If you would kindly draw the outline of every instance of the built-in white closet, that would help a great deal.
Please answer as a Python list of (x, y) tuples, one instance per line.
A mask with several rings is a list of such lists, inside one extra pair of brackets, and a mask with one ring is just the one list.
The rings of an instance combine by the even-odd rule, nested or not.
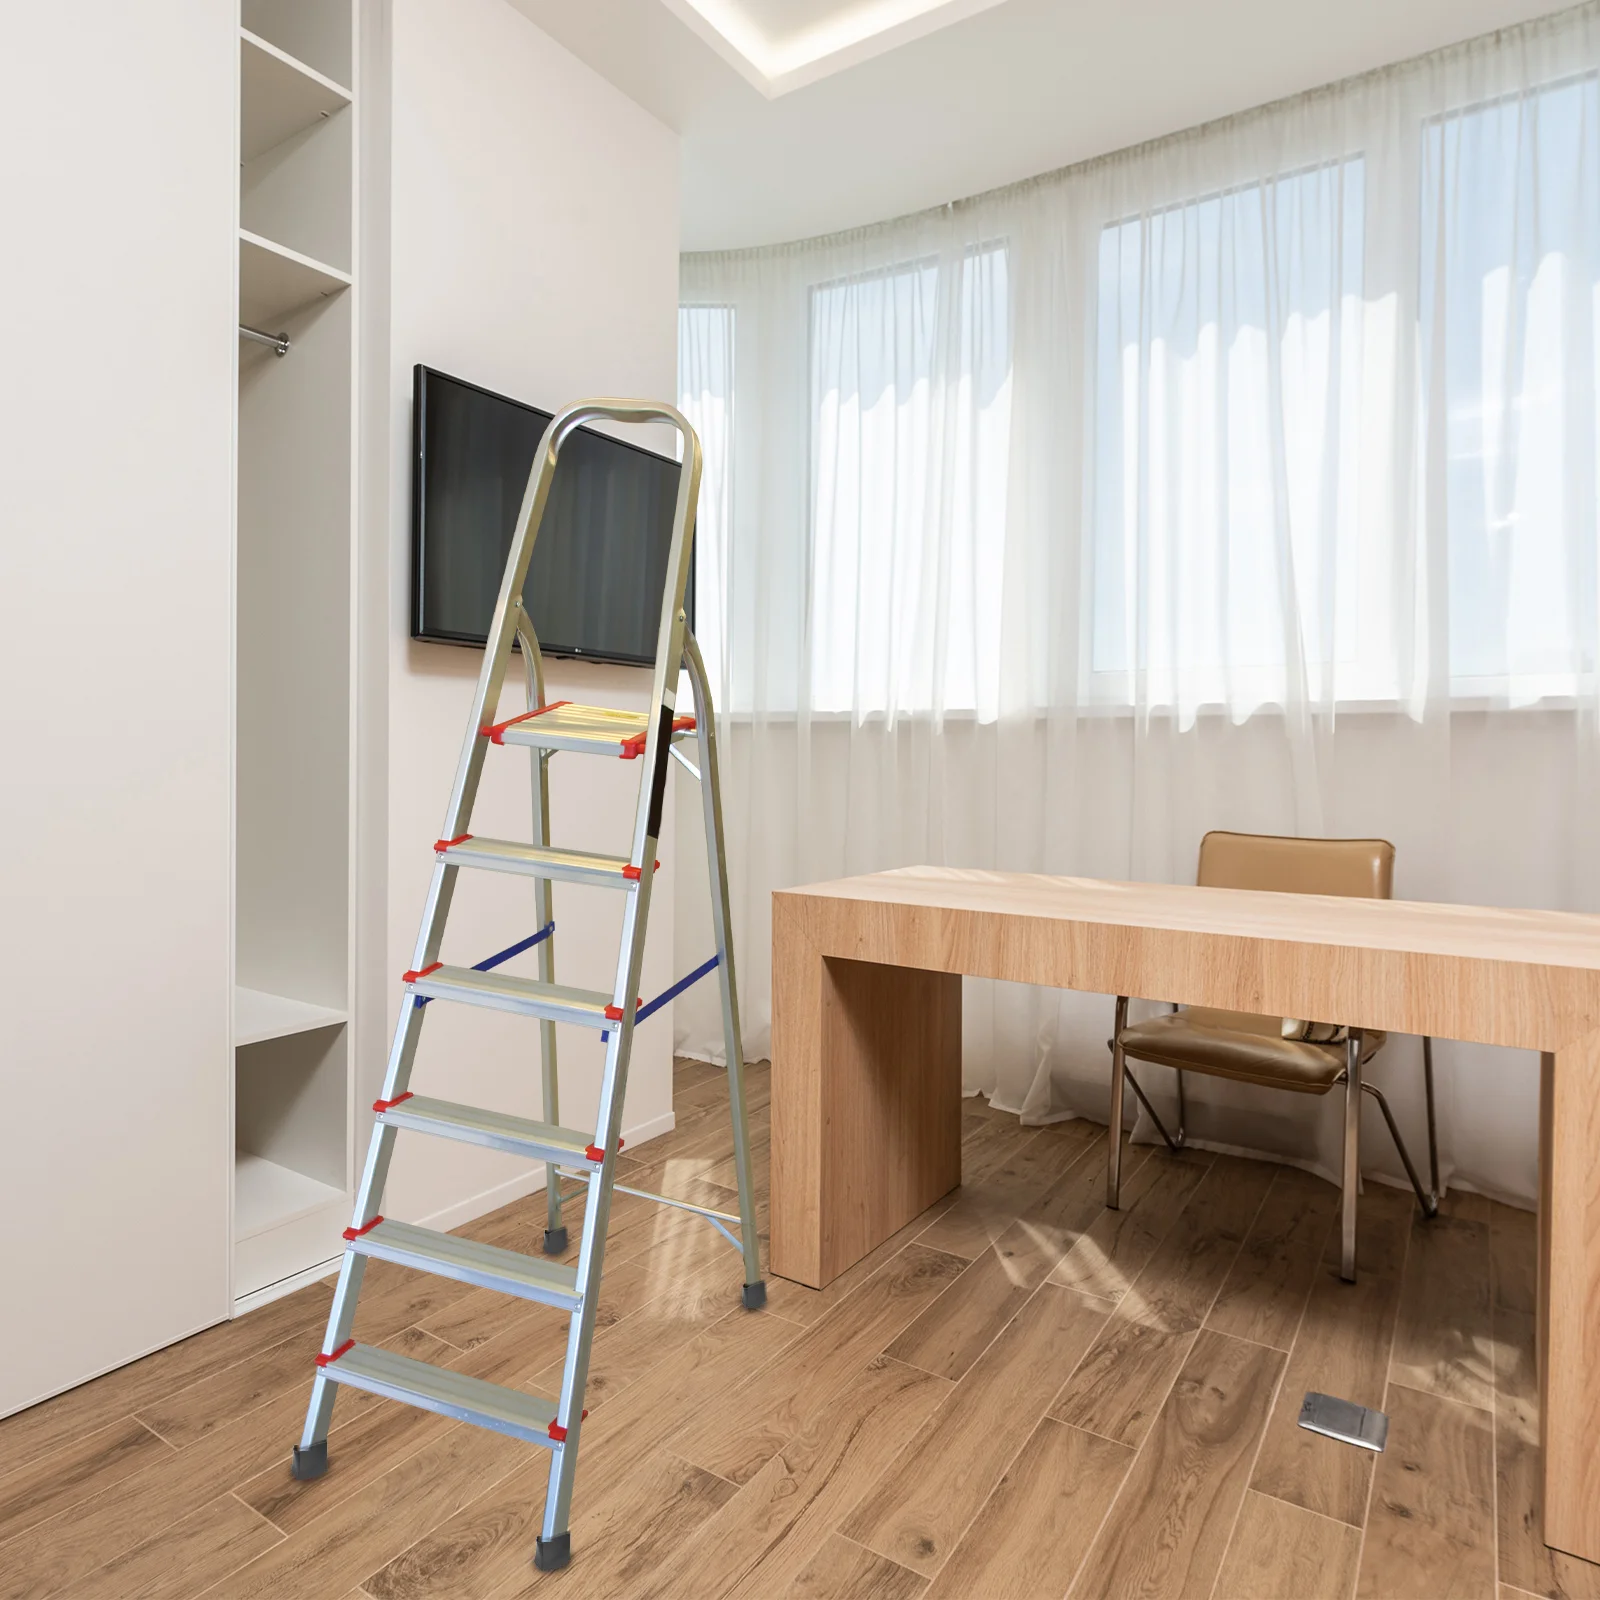
[(236, 1311), (297, 1286), (340, 1255), (352, 1192), (352, 581), (355, 545), (356, 48), (353, 0), (242, 0), (240, 43), (239, 358), (237, 470), (233, 1304)]

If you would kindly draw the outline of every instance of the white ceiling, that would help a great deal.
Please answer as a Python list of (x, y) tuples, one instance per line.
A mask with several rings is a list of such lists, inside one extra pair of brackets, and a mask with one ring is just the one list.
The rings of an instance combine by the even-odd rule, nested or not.
[(935, 205), (1146, 140), (1556, 9), (1548, 0), (577, 0), (511, 0), (532, 20), (682, 136), (682, 242), (685, 249), (728, 248), (806, 237)]
[(1003, 2), (999, 0), (661, 0), (672, 11), (767, 98), (774, 98)]

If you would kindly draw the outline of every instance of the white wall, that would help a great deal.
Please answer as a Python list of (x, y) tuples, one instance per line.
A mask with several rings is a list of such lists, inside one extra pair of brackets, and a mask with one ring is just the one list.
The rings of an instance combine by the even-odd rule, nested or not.
[[(596, 393), (671, 399), (676, 393), (678, 162), (676, 137), (500, 0), (394, 0), (392, 62), (389, 809), (389, 969), (396, 978), (407, 966), (481, 655), (409, 641), (410, 404), (413, 363), (422, 362), (548, 409)], [(528, 1115), (538, 1115), (538, 1034), (531, 1022), (439, 1004), (429, 1008), (414, 1083), (418, 1091)], [(523, 1163), (465, 1146), (402, 1137), (384, 1210), (402, 1218), (453, 1226), (543, 1181)], [(625, 851), (637, 792), (635, 766), (565, 755), (551, 763), (553, 838), (581, 848)], [(526, 880), (462, 873), (445, 942), (445, 958), (471, 964), (533, 931), (532, 895)], [(615, 893), (556, 885), (558, 980), (608, 989), (613, 975), (621, 905)], [(671, 1018), (661, 1014), (638, 1033), (624, 1123), (630, 1143), (671, 1126)], [(492, 752), (472, 831), (499, 837), (528, 838), (528, 769), (524, 752)], [(644, 703), (649, 675), (639, 670), (549, 662), (549, 697), (620, 706)], [(560, 1028), (564, 1124), (592, 1129), (602, 1052), (596, 1034)], [(647, 997), (672, 982), (673, 863), (664, 851), (642, 989)], [(520, 710), (520, 665), (507, 692)], [(533, 971), (528, 956), (507, 971)]]
[(0, 1338), (0, 1414), (162, 1345), (227, 1315), (229, 1228), (232, 417), (233, 413), (236, 21), (229, 7), (182, 0), (78, 0), (72, 5), (9, 7), (0, 65), (0, 147), (6, 149), (0, 282), (8, 314), (0, 389), (0, 732), (0, 1002), (7, 1022), (0, 1050), (0, 1274), (7, 1309)]

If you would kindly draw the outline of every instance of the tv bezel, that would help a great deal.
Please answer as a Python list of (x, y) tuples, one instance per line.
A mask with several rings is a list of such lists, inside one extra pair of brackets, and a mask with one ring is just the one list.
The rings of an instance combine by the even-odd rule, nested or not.
[[(427, 628), (423, 614), (423, 571), (425, 539), (425, 390), (427, 377), (438, 378), (546, 419), (554, 413), (419, 362), (413, 368), (411, 551), (411, 638), (416, 641), (480, 649), (486, 648), (488, 635)], [(540, 654), (548, 658), (644, 667), (653, 667), (655, 656), (593, 650), (561, 644), (550, 644), (539, 638)], [(678, 468), (678, 460), (633, 442), (586, 427), (579, 431), (593, 434), (608, 443)], [(691, 634), (693, 629), (695, 567), (692, 549), (684, 606)]]

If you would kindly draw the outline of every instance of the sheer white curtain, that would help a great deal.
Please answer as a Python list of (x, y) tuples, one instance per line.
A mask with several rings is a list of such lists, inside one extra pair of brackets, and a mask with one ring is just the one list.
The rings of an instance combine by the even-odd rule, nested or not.
[[(1597, 328), (1600, 318), (1600, 10), (1590, 7), (933, 213), (781, 248), (683, 258), (682, 403), (706, 439), (707, 485), (698, 549), (697, 632), (715, 664), (747, 1050), (768, 1049), (771, 889), (913, 862), (1184, 882), (1206, 829), (1388, 836), (1398, 847), (1397, 892), (1406, 897), (1594, 909), (1597, 589)], [(968, 982), (966, 1080), (1030, 1120), (1106, 1112), (1110, 1001)], [(1509, 1052), (1445, 1045), (1440, 1052), (1445, 1163), (1463, 1181), (1514, 1198), (1535, 1192), (1536, 1062)], [(1274, 1153), (1331, 1172), (1339, 1135), (1333, 1107), (1212, 1081), (1193, 1086), (1190, 1125), (1201, 1142)], [(1392, 1040), (1377, 1069), (1413, 1139), (1421, 1140), (1418, 1045)], [(678, 1002), (679, 1048), (714, 1058), (719, 1028), (711, 996)], [(702, 939), (704, 906), (685, 893), (678, 928), (686, 952)], [(1365, 1147), (1373, 1171), (1399, 1174), (1378, 1124)]]

